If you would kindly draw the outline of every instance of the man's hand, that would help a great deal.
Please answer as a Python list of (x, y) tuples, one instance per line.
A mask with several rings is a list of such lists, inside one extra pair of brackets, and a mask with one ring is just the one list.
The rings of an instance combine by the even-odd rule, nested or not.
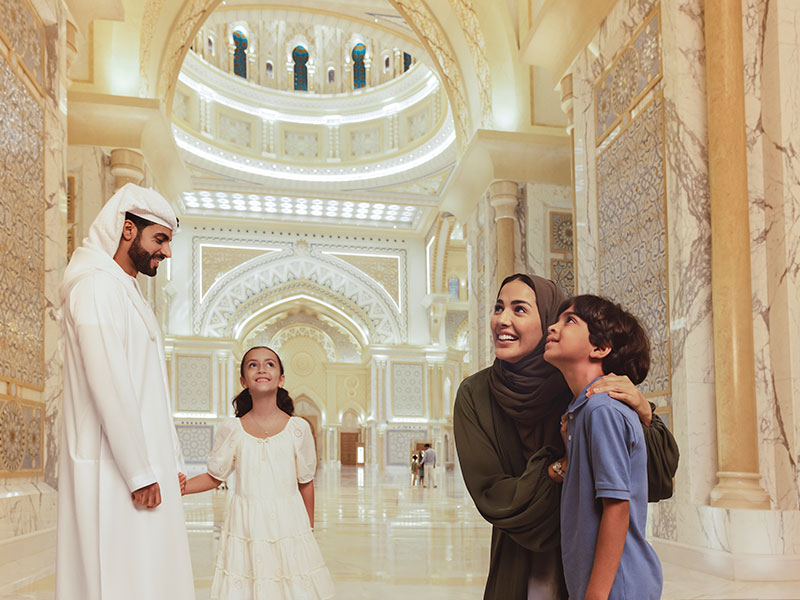
[(186, 483), (187, 479), (185, 474), (179, 472), (178, 475), (180, 489), (181, 495), (185, 495), (186, 485)]
[(161, 502), (161, 497), (159, 484), (157, 482), (136, 490), (131, 495), (134, 504), (150, 509), (157, 507)]

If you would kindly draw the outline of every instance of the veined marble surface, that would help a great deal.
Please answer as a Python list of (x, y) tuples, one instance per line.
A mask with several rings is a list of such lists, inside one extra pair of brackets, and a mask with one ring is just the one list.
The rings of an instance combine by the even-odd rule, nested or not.
[(488, 366), (494, 359), (494, 351), (489, 328), (489, 320), (496, 295), (497, 239), (494, 210), (489, 204), (487, 191), (478, 203), (467, 225), (468, 263), (470, 288), (469, 293), (469, 311), (470, 333), (469, 337), (470, 357), (470, 371), (464, 375), (471, 374)]
[[(316, 481), (316, 520), (315, 534), (341, 600), (403, 600), (417, 596), (426, 600), (471, 600), (482, 596), (488, 565), (491, 529), (475, 510), (459, 475), (450, 471), (442, 478), (438, 489), (410, 487), (410, 473), (404, 468), (390, 468), (383, 474), (364, 468), (327, 466), (319, 470)], [(664, 562), (664, 599), (797, 599), (799, 582), (735, 582)], [(229, 492), (215, 491), (185, 498), (185, 504), (197, 600), (206, 600), (209, 596), (219, 530), (225, 515)], [(8, 589), (8, 567), (0, 564), (0, 600), (53, 600), (54, 578), (51, 573), (34, 576), (22, 587), (15, 590)], [(50, 548), (14, 566), (17, 577), (23, 567), (36, 572), (54, 560), (54, 549)]]
[[(730, 511), (707, 506), (710, 492), (716, 481), (716, 438), (711, 291), (710, 219), (707, 164), (704, 28), (701, 0), (660, 2), (663, 72), (662, 88), (665, 102), (667, 208), (669, 256), (669, 289), (672, 353), (671, 377), (674, 431), (682, 452), (674, 500), (651, 507), (651, 531), (656, 537), (700, 548), (747, 554), (797, 555), (800, 536), (797, 507), (800, 502), (800, 405), (800, 370), (797, 361), (800, 325), (800, 269), (796, 268), (800, 240), (800, 158), (795, 150), (800, 144), (800, 127), (796, 124), (800, 93), (795, 83), (800, 77), (800, 6), (790, 1), (743, 0), (743, 16), (748, 156), (760, 470), (775, 511)], [(620, 0), (587, 49), (578, 56), (572, 68), (574, 92), (578, 279), (581, 292), (597, 291), (597, 255), (596, 154), (593, 97), (593, 83), (627, 43), (655, 3), (648, 0)]]
[(800, 401), (800, 364), (797, 360), (800, 344), (796, 334), (800, 327), (798, 255), (800, 250), (800, 157), (800, 126), (797, 115), (800, 93), (795, 82), (800, 78), (800, 7), (796, 2), (778, 1), (766, 3), (756, 0), (743, 0), (746, 124), (748, 148), (748, 188), (750, 204), (751, 255), (753, 290), (753, 307), (760, 466), (764, 485), (775, 508), (797, 510), (800, 506)]

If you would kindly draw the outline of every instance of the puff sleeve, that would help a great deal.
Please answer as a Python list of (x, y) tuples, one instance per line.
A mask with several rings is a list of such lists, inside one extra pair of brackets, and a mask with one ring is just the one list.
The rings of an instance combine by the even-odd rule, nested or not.
[(316, 450), (313, 435), (309, 423), (304, 419), (296, 416), (293, 431), (293, 441), (295, 450), (295, 454), (297, 477), (298, 483), (307, 483), (314, 479), (316, 468)]
[(232, 418), (225, 421), (219, 425), (214, 437), (213, 448), (208, 460), (207, 466), (207, 470), (210, 475), (216, 479), (224, 481), (230, 476), (234, 469), (235, 465), (235, 454), (237, 438), (236, 433), (240, 428), (236, 418)]

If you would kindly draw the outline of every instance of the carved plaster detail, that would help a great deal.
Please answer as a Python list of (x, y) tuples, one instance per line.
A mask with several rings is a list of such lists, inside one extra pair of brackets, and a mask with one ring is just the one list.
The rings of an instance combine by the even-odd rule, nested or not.
[(439, 74), (444, 84), (451, 102), (459, 147), (462, 151), (466, 146), (468, 135), (473, 130), (469, 114), (465, 82), (457, 58), (444, 30), (424, 0), (389, 0), (396, 10), (414, 30), (420, 38), (430, 54), (439, 66)]
[(407, 333), (399, 311), (388, 293), (378, 284), (353, 267), (322, 253), (307, 249), (295, 248), (293, 253), (273, 253), (251, 261), (231, 272), (213, 285), (200, 305), (195, 324), (195, 333), (212, 337), (235, 337), (237, 327), (264, 305), (292, 295), (304, 293), (342, 309), (362, 327), (369, 343), (401, 343), (405, 340)]
[(490, 128), (492, 124), (491, 87), (491, 73), (486, 51), (486, 45), (483, 34), (472, 0), (450, 0), (450, 5), (456, 13), (462, 30), (470, 49), (479, 83), (479, 87), (482, 115), (481, 127)]

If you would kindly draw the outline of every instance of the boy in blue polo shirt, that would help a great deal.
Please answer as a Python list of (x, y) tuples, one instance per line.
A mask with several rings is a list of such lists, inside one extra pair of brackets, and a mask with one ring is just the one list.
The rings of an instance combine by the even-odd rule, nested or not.
[(567, 458), (561, 500), (561, 525), (562, 559), (569, 596), (573, 600), (617, 599), (656, 600), (661, 597), (662, 577), (660, 560), (645, 538), (647, 503), (646, 451), (642, 428), (635, 410), (603, 393), (586, 397), (586, 390), (593, 381), (606, 374), (627, 375), (635, 385), (643, 381), (649, 369), (649, 339), (636, 318), (608, 300), (593, 295), (581, 295), (566, 301), (560, 306), (558, 321), (548, 328), (544, 358), (561, 371), (574, 395), (562, 422)]

